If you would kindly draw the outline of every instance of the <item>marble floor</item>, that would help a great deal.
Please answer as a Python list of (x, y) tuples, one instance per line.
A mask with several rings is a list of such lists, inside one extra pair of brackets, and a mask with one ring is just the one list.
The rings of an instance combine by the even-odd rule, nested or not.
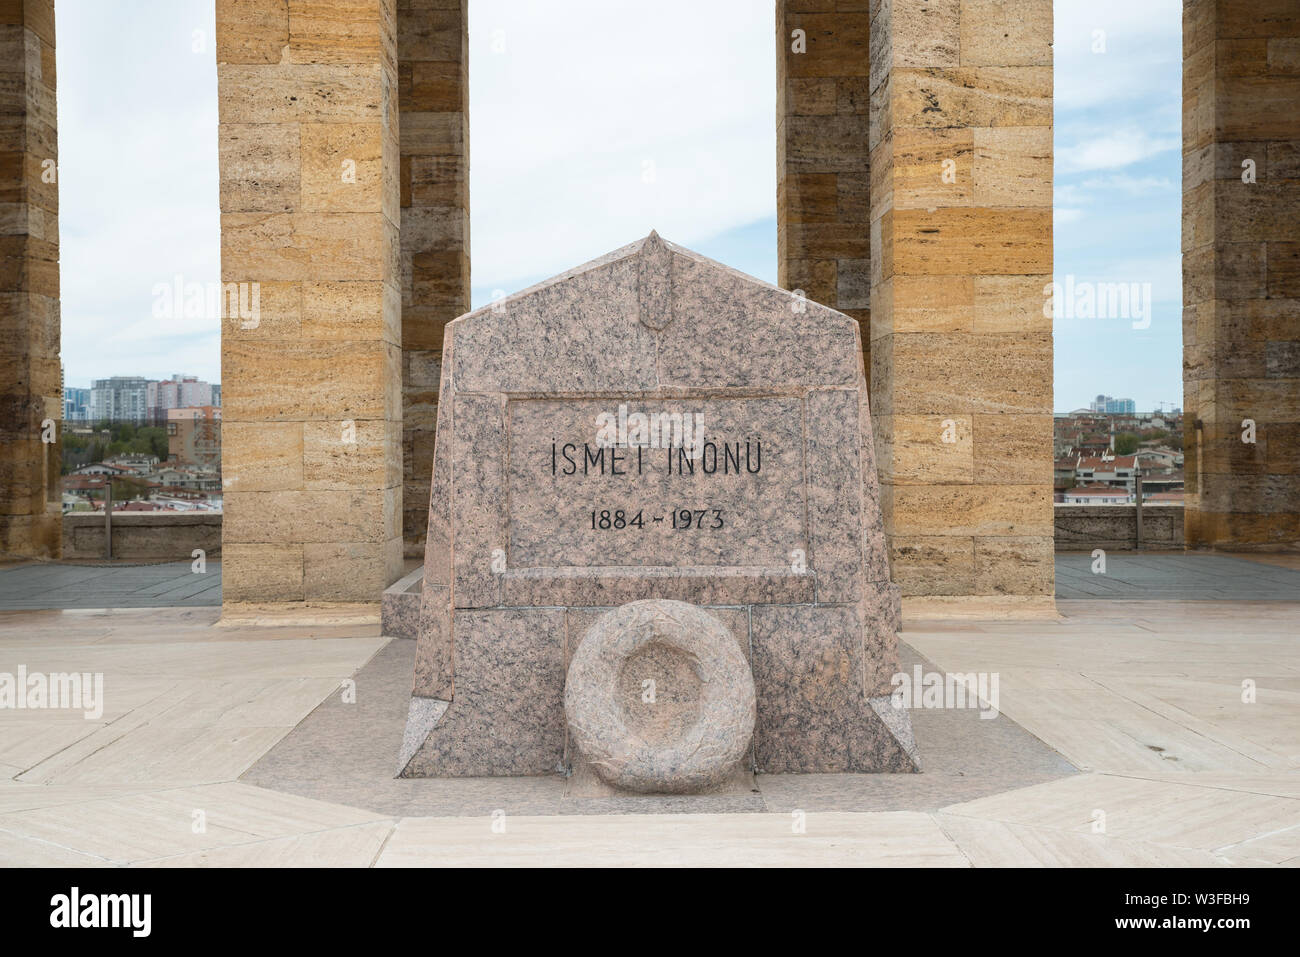
[[(924, 774), (819, 774), (748, 775), (718, 793), (700, 796), (616, 796), (583, 777), (395, 779), (394, 759), (402, 742), (415, 657), (415, 641), (395, 638), (354, 675), (355, 695), (331, 695), (239, 778), (244, 782), (329, 802), (344, 803), (398, 817), (483, 817), (496, 811), (512, 817), (563, 814), (745, 813), (749, 812), (930, 810), (1079, 772), (1066, 759), (1005, 716), (977, 707), (912, 710), (912, 727), (923, 758)], [(940, 670), (904, 645), (899, 658), (905, 674), (920, 666), (923, 674)]]
[(1116, 551), (1106, 554), (1103, 567), (1089, 552), (1060, 552), (1055, 555), (1056, 595), (1057, 599), (1089, 599), (1196, 601), (1253, 601), (1300, 600), (1300, 565), (1284, 560), (1300, 558), (1293, 555), (1236, 555), (1201, 552), (1131, 552)]
[[(1194, 601), (1061, 600), (1061, 619), (1049, 622), (908, 621), (902, 636), (909, 654), (942, 670), (999, 673), (1001, 718), (957, 729), (957, 717), (917, 714), (918, 739), (929, 720), (931, 770), (902, 782), (851, 776), (755, 778), (761, 800), (739, 807), (676, 806), (647, 813), (566, 808), (558, 779), (502, 779), (464, 784), (474, 801), (430, 801), (416, 781), (401, 805), (327, 780), (345, 772), (329, 749), (300, 749), (276, 773), (274, 757), (323, 714), (341, 728), (337, 702), (354, 687), (360, 704), (384, 686), (366, 679), (402, 649), (367, 625), (222, 626), (212, 607), (0, 612), (0, 674), (74, 672), (103, 675), (102, 711), (0, 709), (0, 866), (270, 865), (333, 866), (474, 865), (820, 865), (923, 866), (1083, 865), (1260, 866), (1300, 862), (1300, 603), (1271, 601)], [(941, 753), (956, 734), (1003, 735), (982, 743), (979, 786), (961, 791), (962, 756)], [(391, 757), (382, 741), (372, 757), (378, 767)]]
[(221, 562), (216, 560), (206, 561), (198, 571), (190, 560), (173, 562), (134, 563), (127, 561), (103, 562), (26, 562), (0, 565), (0, 610), (135, 608), (221, 606)]

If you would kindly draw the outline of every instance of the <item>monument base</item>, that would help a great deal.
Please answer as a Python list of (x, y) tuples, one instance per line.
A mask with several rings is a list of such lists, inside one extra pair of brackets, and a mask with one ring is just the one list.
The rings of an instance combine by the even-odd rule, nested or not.
[[(723, 622), (737, 639), (752, 671), (757, 711), (749, 770), (773, 773), (914, 772), (920, 768), (908, 712), (892, 707), (888, 693), (896, 665), (883, 649), (893, 649), (894, 624), (860, 603), (856, 605), (753, 605), (700, 607)], [(565, 720), (564, 695), (567, 669), (577, 644), (608, 607), (461, 609), (455, 619), (453, 699), (413, 696), (398, 767), (400, 777), (458, 777), (569, 774), (580, 760)]]

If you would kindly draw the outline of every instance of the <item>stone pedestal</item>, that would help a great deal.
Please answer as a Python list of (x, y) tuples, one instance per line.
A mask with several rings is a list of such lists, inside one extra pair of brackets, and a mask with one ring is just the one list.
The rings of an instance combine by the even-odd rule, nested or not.
[[(447, 328), (413, 694), (399, 766), (403, 777), (553, 774), (595, 759), (614, 783), (631, 761), (670, 791), (707, 784), (663, 756), (696, 734), (727, 755), (743, 723), (746, 684), (733, 673), (743, 657), (755, 702), (752, 749), (743, 749), (742, 768), (769, 771), (914, 771), (917, 761), (907, 713), (889, 705), (900, 611), (886, 562), (858, 325), (853, 319), (753, 279), (652, 236), (455, 321)], [(566, 721), (566, 693), (577, 716), (591, 700), (630, 738), (628, 746)], [(590, 665), (624, 638), (634, 644), (620, 667)], [(631, 614), (644, 602), (677, 625)], [(705, 778), (722, 781), (725, 769), (710, 768)], [(584, 756), (584, 736), (601, 744)]]

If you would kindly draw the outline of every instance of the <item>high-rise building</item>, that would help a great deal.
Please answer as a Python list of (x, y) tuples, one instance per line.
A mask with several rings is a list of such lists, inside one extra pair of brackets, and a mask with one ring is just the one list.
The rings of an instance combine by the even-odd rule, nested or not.
[(214, 388), (210, 383), (200, 380), (196, 377), (175, 373), (170, 380), (150, 382), (147, 391), (147, 418), (151, 425), (165, 425), (168, 420), (168, 411), (172, 409), (202, 407), (216, 405), (213, 394)]
[(90, 416), (92, 421), (128, 422), (139, 425), (145, 424), (147, 415), (147, 397), (149, 380), (138, 377), (115, 376), (110, 378), (94, 380), (91, 389)]
[(89, 420), (91, 403), (91, 389), (65, 386), (63, 392), (64, 401), (63, 418), (65, 422), (84, 422)]
[(1099, 393), (1090, 405), (1090, 411), (1107, 414), (1135, 414), (1135, 401), (1128, 398), (1117, 398)]

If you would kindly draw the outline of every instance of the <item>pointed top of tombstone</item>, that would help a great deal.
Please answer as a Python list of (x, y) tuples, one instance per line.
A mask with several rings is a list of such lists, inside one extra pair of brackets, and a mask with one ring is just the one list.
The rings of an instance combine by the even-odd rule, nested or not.
[[(573, 386), (575, 370), (581, 370), (582, 391), (671, 387), (707, 380), (711, 388), (759, 388), (764, 383), (779, 385), (853, 386), (860, 374), (862, 347), (857, 320), (746, 274), (651, 233), (625, 246), (459, 317), (447, 326), (443, 351), (463, 392), (554, 392)], [(545, 344), (545, 348), (520, 348), (524, 341)]]
[(662, 329), (672, 321), (673, 315), (671, 300), (671, 264), (672, 254), (664, 240), (653, 229), (641, 245), (639, 253), (638, 278), (639, 319), (643, 324), (656, 331)]

